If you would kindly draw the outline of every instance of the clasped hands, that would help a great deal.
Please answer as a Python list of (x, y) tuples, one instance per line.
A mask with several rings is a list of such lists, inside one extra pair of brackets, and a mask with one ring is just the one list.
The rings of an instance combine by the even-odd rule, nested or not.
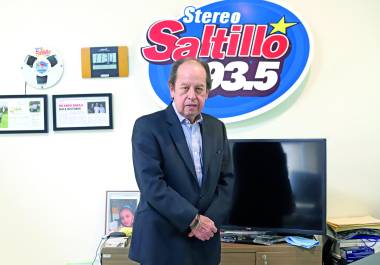
[(204, 241), (211, 239), (217, 231), (217, 229), (214, 223), (211, 219), (206, 216), (202, 215), (199, 215), (198, 223), (191, 231), (188, 235), (189, 237), (193, 237), (194, 236), (199, 239), (199, 240)]

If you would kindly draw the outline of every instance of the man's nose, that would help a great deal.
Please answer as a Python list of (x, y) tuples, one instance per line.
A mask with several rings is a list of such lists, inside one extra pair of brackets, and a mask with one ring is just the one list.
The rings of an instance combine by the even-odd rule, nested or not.
[(195, 97), (195, 89), (194, 88), (190, 88), (188, 91), (188, 94), (187, 95), (189, 99), (194, 99)]

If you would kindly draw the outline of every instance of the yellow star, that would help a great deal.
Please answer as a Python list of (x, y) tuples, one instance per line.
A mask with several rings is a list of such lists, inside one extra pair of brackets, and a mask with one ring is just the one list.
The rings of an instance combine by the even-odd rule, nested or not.
[(270, 24), (273, 28), (273, 29), (270, 34), (272, 34), (279, 31), (280, 32), (286, 35), (286, 29), (289, 27), (296, 25), (298, 23), (289, 23), (285, 22), (285, 18), (284, 16), (276, 23), (270, 23)]

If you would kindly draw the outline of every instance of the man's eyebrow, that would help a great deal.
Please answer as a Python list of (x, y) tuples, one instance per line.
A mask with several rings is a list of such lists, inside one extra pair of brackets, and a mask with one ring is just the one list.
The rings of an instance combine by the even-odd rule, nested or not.
[(185, 87), (192, 86), (192, 85), (196, 88), (202, 87), (201, 88), (207, 87), (208, 86), (204, 83), (198, 83), (192, 84), (188, 82), (185, 81), (177, 84), (179, 85), (177, 86), (181, 87)]

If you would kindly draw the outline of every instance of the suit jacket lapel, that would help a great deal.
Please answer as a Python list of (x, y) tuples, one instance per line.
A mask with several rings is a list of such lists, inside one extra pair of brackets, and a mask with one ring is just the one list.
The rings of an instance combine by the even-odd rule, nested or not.
[(169, 129), (170, 134), (176, 146), (178, 151), (184, 162), (186, 166), (192, 174), (194, 177), (196, 181), (197, 179), (195, 169), (192, 158), (190, 153), (182, 127), (174, 110), (172, 106), (170, 104), (166, 110), (167, 116), (167, 122), (170, 124)]
[(212, 128), (208, 122), (207, 123), (207, 119), (204, 115), (204, 119), (202, 123), (202, 136), (203, 166), (203, 171), (202, 188), (206, 186), (208, 169), (210, 162), (212, 158), (212, 154), (214, 149), (214, 147), (212, 143), (213, 136), (212, 132)]

